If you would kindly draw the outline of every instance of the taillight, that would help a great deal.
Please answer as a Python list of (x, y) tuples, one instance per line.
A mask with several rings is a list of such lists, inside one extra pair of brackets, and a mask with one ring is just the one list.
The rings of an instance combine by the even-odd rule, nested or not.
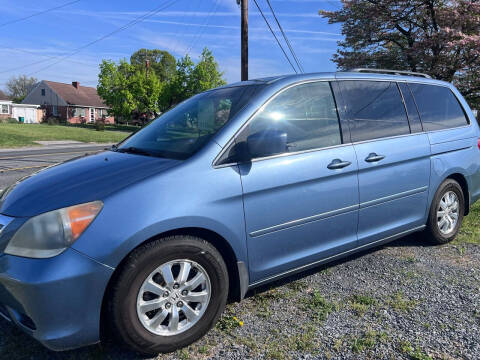
[(480, 137), (478, 140), (478, 147), (480, 150)]

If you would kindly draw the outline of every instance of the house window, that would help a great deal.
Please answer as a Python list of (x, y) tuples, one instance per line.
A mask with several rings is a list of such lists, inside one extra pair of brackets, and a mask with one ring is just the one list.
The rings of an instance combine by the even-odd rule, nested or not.
[(41, 89), (41, 95), (44, 96), (46, 95), (46, 93), (45, 89)]
[(0, 110), (2, 110), (2, 114), (9, 114), (9, 106), (7, 105), (2, 105), (2, 109)]
[(76, 116), (81, 117), (85, 117), (85, 108), (76, 108), (75, 113)]
[(106, 109), (97, 109), (98, 112), (98, 116), (101, 117), (108, 117), (108, 110)]
[(55, 105), (53, 105), (52, 108), (52, 113), (54, 116), (58, 116), (58, 107)]

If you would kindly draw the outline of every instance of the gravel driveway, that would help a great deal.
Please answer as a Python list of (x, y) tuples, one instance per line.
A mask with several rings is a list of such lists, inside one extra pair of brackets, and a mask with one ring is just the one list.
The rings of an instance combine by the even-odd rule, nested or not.
[[(175, 353), (161, 356), (157, 359), (431, 359), (480, 359), (480, 246), (473, 244), (451, 245), (436, 247), (427, 245), (420, 235), (412, 235), (387, 245), (305, 273), (257, 290), (241, 303), (229, 305), (217, 327), (196, 344)], [(52, 353), (4, 321), (0, 321), (0, 357), (11, 359), (137, 359), (138, 355), (124, 351), (112, 343), (63, 353)]]

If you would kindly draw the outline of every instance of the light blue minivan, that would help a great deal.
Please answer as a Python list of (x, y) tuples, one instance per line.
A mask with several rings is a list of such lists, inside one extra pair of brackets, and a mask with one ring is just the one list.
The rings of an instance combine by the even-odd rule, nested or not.
[(99, 342), (102, 329), (108, 329), (134, 350), (147, 354), (171, 351), (190, 344), (205, 334), (216, 323), (227, 301), (241, 300), (250, 288), (421, 230), (433, 243), (444, 244), (455, 238), (464, 217), (480, 195), (480, 130), (470, 108), (454, 86), (419, 74), (397, 71), (358, 70), (346, 72), (285, 76), (247, 81), (207, 91), (180, 104), (110, 150), (48, 168), (5, 189), (0, 197), (0, 314), (52, 350), (65, 350)]

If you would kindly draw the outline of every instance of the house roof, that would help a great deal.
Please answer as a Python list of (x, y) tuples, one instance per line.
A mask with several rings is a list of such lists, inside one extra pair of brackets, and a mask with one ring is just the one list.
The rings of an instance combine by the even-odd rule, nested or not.
[(10, 100), (8, 96), (2, 91), (0, 89), (0, 100)]
[(87, 87), (79, 85), (76, 87), (72, 84), (68, 84), (50, 81), (44, 81), (45, 83), (70, 105), (88, 106), (95, 107), (107, 107), (103, 100), (100, 97), (97, 92), (96, 88), (91, 87)]

